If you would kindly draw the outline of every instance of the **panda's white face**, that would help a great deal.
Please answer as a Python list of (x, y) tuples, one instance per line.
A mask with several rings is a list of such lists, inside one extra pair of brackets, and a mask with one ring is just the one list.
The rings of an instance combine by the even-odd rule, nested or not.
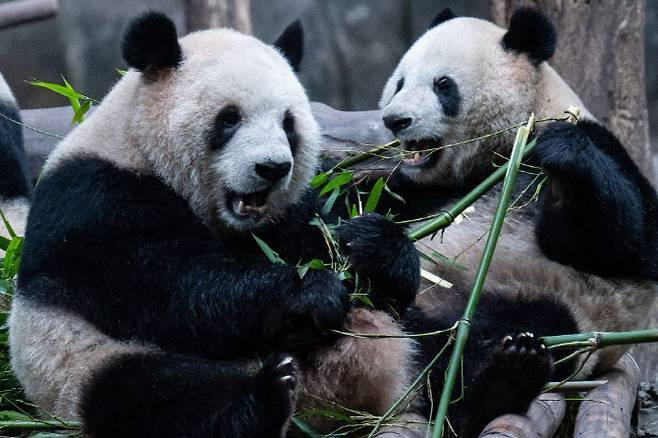
[(530, 85), (535, 82), (536, 72), (527, 57), (505, 51), (500, 43), (505, 31), (492, 23), (472, 18), (454, 18), (429, 30), (409, 49), (386, 84), (380, 103), (384, 123), (400, 139), (405, 150), (402, 171), (417, 182), (450, 185), (477, 166), (484, 156), (490, 162), (495, 155), (481, 152), (492, 147), (487, 141), (442, 149), (443, 145), (454, 143), (492, 131), (511, 120), (520, 121), (534, 99), (534, 91)]
[(140, 91), (137, 113), (131, 124), (138, 145), (156, 173), (186, 199), (201, 218), (215, 225), (244, 231), (258, 227), (271, 221), (299, 199), (315, 169), (320, 137), (319, 129), (312, 115), (307, 97), (288, 62), (273, 48), (251, 37), (229, 30), (211, 30), (190, 34), (180, 40), (183, 59), (177, 68), (161, 77), (144, 79), (144, 85)]

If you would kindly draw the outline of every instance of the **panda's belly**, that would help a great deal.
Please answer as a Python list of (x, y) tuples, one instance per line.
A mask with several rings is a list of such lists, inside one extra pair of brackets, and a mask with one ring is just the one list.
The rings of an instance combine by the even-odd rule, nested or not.
[[(545, 295), (558, 298), (570, 308), (581, 332), (598, 331), (623, 331), (645, 328), (658, 287), (655, 282), (644, 280), (618, 279), (605, 278), (581, 272), (546, 258), (538, 246), (535, 238), (532, 219), (526, 215), (511, 213), (506, 218), (485, 283), (485, 290), (512, 296), (534, 296)], [(469, 219), (454, 224), (433, 239), (423, 239), (418, 245), (436, 251), (467, 267), (467, 271), (423, 261), (423, 268), (435, 273), (448, 281), (468, 286), (464, 291), (469, 291), (478, 267), (497, 202), (497, 197), (486, 197), (475, 204), (475, 211), (468, 215)], [(441, 296), (446, 296), (444, 288), (425, 284), (425, 288), (430, 287), (422, 301), (423, 305), (433, 307), (440, 304)], [(626, 348), (606, 349), (599, 359), (605, 363), (614, 363)]]
[(103, 334), (82, 318), (65, 310), (36, 304), (21, 297), (19, 292), (13, 300), (9, 321), (9, 338), (12, 368), (23, 387), (28, 398), (49, 413), (66, 419), (79, 419), (79, 404), (82, 390), (94, 371), (110, 361), (118, 355), (129, 353), (155, 351), (154, 347), (131, 342), (124, 342), (113, 339)]

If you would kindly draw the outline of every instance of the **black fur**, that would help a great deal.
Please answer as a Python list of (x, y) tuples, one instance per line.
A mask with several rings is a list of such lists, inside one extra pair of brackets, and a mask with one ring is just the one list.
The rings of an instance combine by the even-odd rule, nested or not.
[(437, 96), (443, 108), (444, 114), (449, 117), (455, 117), (459, 112), (461, 101), (461, 96), (457, 85), (453, 79), (447, 76), (443, 76), (434, 80), (433, 91)]
[(557, 35), (554, 26), (546, 16), (538, 10), (533, 8), (523, 7), (525, 8), (519, 8), (513, 13), (508, 30), (502, 40), (502, 45), (505, 50), (518, 52), (527, 54), (529, 59), (533, 64), (538, 65), (542, 62), (549, 59), (553, 56), (557, 42)]
[(85, 389), (81, 403), (86, 433), (96, 438), (136, 437), (207, 438), (241, 437), (250, 438), (280, 438), (293, 412), (297, 382), (297, 372), (293, 362), (287, 363), (289, 356), (273, 355), (257, 373), (249, 373), (246, 362), (232, 361), (211, 361), (195, 357), (152, 353), (126, 355), (116, 359), (95, 373), (92, 383)]
[(435, 27), (444, 22), (457, 17), (457, 15), (453, 12), (451, 8), (447, 7), (446, 7), (434, 18), (430, 24), (429, 29), (431, 29)]
[(296, 20), (286, 28), (273, 45), (278, 48), (290, 64), (295, 72), (299, 72), (303, 58), (304, 40), (304, 31), (300, 20)]
[(228, 143), (235, 134), (239, 128), (242, 118), (240, 110), (236, 105), (231, 104), (221, 109), (216, 118), (214, 126), (210, 134), (209, 145), (212, 150), (218, 150)]
[(292, 152), (293, 156), (295, 156), (298, 148), (300, 139), (296, 128), (296, 124), (294, 115), (288, 109), (284, 116), (282, 124), (285, 133)]
[(390, 305), (395, 313), (402, 315), (414, 300), (420, 284), (420, 266), (414, 245), (406, 236), (401, 227), (379, 215), (369, 214), (355, 218), (340, 228), (340, 241), (343, 254), (347, 255), (356, 271), (366, 275), (371, 281), (372, 299), (382, 301), (383, 306)]
[(638, 169), (614, 135), (596, 122), (582, 121), (576, 125), (559, 122), (551, 124), (538, 139), (535, 153), (540, 165), (550, 172), (549, 184), (544, 190), (542, 214), (536, 226), (536, 235), (541, 248), (547, 256), (561, 263), (571, 265), (580, 270), (611, 277), (636, 277), (658, 279), (658, 199), (654, 190)]
[[(291, 266), (273, 265), (256, 246), (250, 234), (219, 240), (194, 216), (186, 203), (153, 177), (143, 177), (117, 169), (105, 162), (90, 159), (74, 161), (64, 165), (38, 185), (29, 218), (20, 276), (21, 289), (33, 299), (44, 303), (68, 308), (82, 315), (104, 332), (119, 339), (136, 339), (152, 343), (177, 353), (201, 355), (210, 358), (224, 358), (245, 355), (245, 349), (265, 349), (280, 342), (295, 329), (325, 329), (339, 327), (346, 311), (347, 292), (336, 276), (328, 271), (311, 271), (301, 280), (294, 266), (298, 260), (309, 260), (323, 254), (324, 242), (318, 229), (307, 224), (294, 231), (308, 236), (291, 238), (292, 233), (258, 232), (259, 236), (278, 250)], [(228, 315), (239, 315), (239, 323)]]
[[(538, 336), (565, 334), (577, 332), (577, 325), (566, 306), (547, 298), (525, 299), (499, 296), (493, 291), (488, 291), (482, 297), (473, 320), (472, 332), (464, 354), (464, 398), (450, 406), (449, 419), (461, 438), (477, 437), (487, 423), (496, 417), (505, 413), (523, 414), (548, 380), (564, 378), (572, 372), (573, 364), (562, 365), (556, 369), (552, 365), (553, 359), (537, 340)], [(408, 329), (415, 333), (428, 332), (448, 327), (461, 318), (462, 306), (447, 307), (436, 316), (429, 318), (414, 308), (410, 309), (405, 320)], [(424, 368), (448, 341), (448, 334), (440, 336), (422, 337), (417, 338), (421, 345), (418, 369)], [(430, 380), (435, 410), (443, 385), (444, 373), (435, 371), (430, 376)], [(450, 355), (449, 349), (440, 357), (435, 370), (446, 370)], [(436, 413), (430, 410), (430, 404), (425, 392), (422, 414), (433, 417)], [(453, 400), (461, 395), (461, 385), (459, 383), (454, 391)], [(466, 289), (456, 293), (462, 297), (468, 295)], [(525, 335), (526, 331), (532, 333), (532, 337)]]
[[(19, 197), (25, 197), (29, 196), (31, 190), (26, 175), (26, 166), (22, 132), (21, 126), (0, 116), (0, 199), (9, 199)], [(13, 103), (0, 100), (0, 113), (5, 116), (13, 120), (20, 122), (21, 118), (18, 110)]]
[(164, 14), (151, 11), (143, 14), (131, 21), (124, 35), (122, 45), (122, 56), (129, 66), (148, 74), (154, 73), (165, 68), (176, 68), (182, 60), (182, 50), (179, 44), (174, 23)]

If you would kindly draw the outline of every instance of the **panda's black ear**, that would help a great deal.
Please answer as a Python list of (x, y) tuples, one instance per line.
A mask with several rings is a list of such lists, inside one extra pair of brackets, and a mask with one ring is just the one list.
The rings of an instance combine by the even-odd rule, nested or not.
[(304, 38), (304, 31), (300, 20), (296, 20), (287, 27), (273, 45), (275, 47), (281, 52), (288, 61), (295, 72), (299, 72), (301, 63), (303, 58)]
[(557, 37), (554, 26), (544, 14), (538, 10), (533, 8), (519, 8), (513, 13), (508, 30), (502, 40), (502, 45), (504, 49), (523, 53), (526, 53), (531, 62), (536, 65), (551, 58), (554, 53), (556, 47)]
[(128, 65), (144, 73), (153, 73), (165, 68), (176, 68), (182, 60), (182, 51), (178, 41), (175, 24), (164, 14), (157, 12), (146, 12), (131, 21), (124, 35), (122, 46), (122, 54)]
[(450, 7), (445, 7), (432, 21), (428, 29), (431, 29), (435, 27), (444, 22), (457, 17), (457, 16), (452, 10)]

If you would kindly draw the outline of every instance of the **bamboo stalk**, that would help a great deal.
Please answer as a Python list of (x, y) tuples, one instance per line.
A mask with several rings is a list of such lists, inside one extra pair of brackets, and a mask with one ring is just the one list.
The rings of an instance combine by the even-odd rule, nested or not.
[(555, 336), (547, 336), (542, 338), (543, 343), (549, 348), (561, 349), (586, 347), (599, 348), (615, 345), (622, 345), (644, 343), (658, 342), (658, 328), (623, 332), (593, 332), (578, 334)]
[[(475, 312), (495, 249), (509, 205), (511, 195), (527, 142), (534, 123), (534, 115), (531, 116), (526, 126), (519, 128), (505, 174), (501, 195), (488, 236), (472, 290), (462, 318), (459, 322), (454, 346), (446, 373), (445, 383), (442, 392), (436, 416), (432, 437), (439, 438), (443, 437), (443, 430), (448, 408), (462, 359), (464, 350), (469, 337), (471, 320)], [(429, 231), (425, 229), (425, 234)]]
[(73, 430), (80, 430), (82, 426), (80, 422), (76, 421), (67, 421), (67, 422), (48, 420), (50, 421), (43, 421), (35, 420), (31, 421), (19, 420), (13, 420), (11, 421), (0, 421), (0, 431), (6, 432), (7, 431), (50, 431)]
[[(490, 189), (500, 182), (506, 174), (509, 167), (509, 161), (497, 169), (487, 178), (451, 207), (433, 220), (429, 221), (413, 230), (408, 233), (408, 236), (415, 241), (431, 235), (451, 224), (457, 216), (474, 203), (482, 196), (487, 193)], [(531, 152), (535, 145), (536, 141), (534, 140), (526, 144), (522, 157), (526, 157)]]

